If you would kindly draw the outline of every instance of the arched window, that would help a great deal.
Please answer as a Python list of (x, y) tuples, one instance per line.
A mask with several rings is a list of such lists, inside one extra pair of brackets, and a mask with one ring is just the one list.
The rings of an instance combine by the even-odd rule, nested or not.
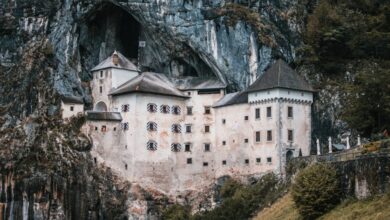
[(180, 152), (181, 148), (181, 144), (177, 143), (173, 143), (171, 146), (171, 151), (174, 152)]
[(157, 124), (154, 122), (148, 122), (147, 125), (147, 130), (150, 131), (157, 131)]
[(121, 126), (122, 130), (126, 130), (125, 131), (129, 129), (129, 123), (127, 122), (123, 123), (121, 123)]
[(178, 106), (172, 106), (172, 114), (179, 115), (180, 115), (181, 111), (180, 107)]
[(122, 113), (123, 112), (129, 112), (130, 108), (130, 105), (129, 104), (125, 104), (121, 106)]
[(157, 149), (157, 143), (155, 141), (151, 140), (147, 142), (147, 150), (152, 151), (158, 150)]
[(107, 105), (102, 101), (98, 102), (95, 106), (95, 111), (104, 112), (108, 111), (107, 110)]
[(173, 124), (172, 127), (172, 132), (175, 133), (181, 133), (181, 125), (179, 124)]
[(147, 103), (147, 111), (149, 112), (153, 112), (151, 113), (156, 112), (157, 112), (157, 105), (153, 103), (149, 103), (148, 105)]
[(160, 112), (163, 113), (168, 114), (170, 111), (170, 107), (167, 105), (161, 105), (160, 108)]

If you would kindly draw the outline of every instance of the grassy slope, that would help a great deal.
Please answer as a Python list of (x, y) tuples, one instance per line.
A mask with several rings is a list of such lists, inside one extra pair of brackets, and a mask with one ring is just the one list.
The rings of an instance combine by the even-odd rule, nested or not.
[[(355, 220), (359, 219), (370, 220), (381, 220), (390, 219), (390, 195), (384, 195), (386, 196), (376, 197), (359, 201), (349, 201), (342, 204), (338, 206), (330, 212), (320, 218), (322, 220)], [(274, 204), (269, 208), (265, 209), (256, 216), (253, 220), (299, 220), (299, 214), (295, 208), (290, 194), (288, 194), (280, 199)]]

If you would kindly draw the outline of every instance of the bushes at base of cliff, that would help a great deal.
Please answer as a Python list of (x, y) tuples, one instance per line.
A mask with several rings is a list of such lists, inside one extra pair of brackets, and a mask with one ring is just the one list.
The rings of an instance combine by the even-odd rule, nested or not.
[(339, 203), (341, 198), (340, 195), (339, 184), (336, 171), (331, 165), (325, 164), (315, 164), (303, 170), (298, 174), (292, 187), (292, 193), (293, 199), (298, 210), (301, 216), (305, 219), (314, 219), (322, 215), (327, 212), (333, 208)]

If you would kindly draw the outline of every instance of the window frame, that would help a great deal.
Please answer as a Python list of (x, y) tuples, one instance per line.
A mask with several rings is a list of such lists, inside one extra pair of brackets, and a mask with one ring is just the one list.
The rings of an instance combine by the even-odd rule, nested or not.
[(157, 110), (157, 105), (154, 103), (148, 103), (147, 106), (147, 111), (151, 113), (156, 113), (158, 109)]
[(160, 105), (160, 113), (166, 114), (170, 114), (171, 111), (169, 110), (171, 110), (169, 105)]
[(261, 131), (255, 131), (255, 141), (256, 143), (260, 143), (261, 141)]
[(178, 134), (182, 132), (181, 129), (181, 125), (179, 124), (172, 124), (171, 129), (172, 133)]
[(260, 120), (261, 118), (261, 113), (260, 108), (255, 108), (255, 120)]
[(187, 164), (193, 164), (192, 158), (187, 158), (186, 163)]
[(266, 114), (267, 118), (272, 118), (272, 106), (267, 106), (266, 110)]
[(272, 162), (272, 157), (267, 157), (267, 163), (271, 164)]
[(204, 143), (204, 152), (211, 152), (211, 144), (209, 143)]
[(157, 125), (158, 124), (152, 121), (148, 121), (150, 122), (147, 122), (147, 131), (152, 132), (156, 132), (158, 128)]
[(181, 110), (180, 106), (175, 105), (170, 109), (172, 109), (171, 113), (174, 115), (180, 115), (181, 114)]
[(272, 142), (273, 140), (273, 135), (272, 132), (273, 134), (272, 130), (267, 130), (267, 142)]
[(205, 125), (204, 128), (204, 133), (210, 133), (211, 131), (211, 126), (209, 125)]
[(70, 111), (74, 112), (72, 111), (74, 111), (74, 106), (70, 106)]
[(204, 114), (206, 115), (210, 115), (211, 113), (211, 106), (204, 106)]
[(287, 138), (288, 142), (294, 142), (294, 130), (292, 129), (287, 129)]
[(185, 133), (192, 133), (192, 124), (186, 124), (185, 127)]
[(176, 153), (181, 151), (181, 144), (179, 143), (172, 143), (171, 146), (171, 151)]
[[(190, 143), (185, 143), (184, 146), (185, 150), (184, 148), (184, 152), (191, 152), (191, 148), (192, 144)], [(188, 146), (188, 150), (187, 148)]]
[(157, 142), (153, 140), (149, 140), (147, 143), (147, 150), (150, 151), (156, 151), (158, 146)]
[[(287, 106), (287, 118), (289, 119), (293, 119), (294, 117), (293, 111), (293, 107), (291, 106)], [(291, 116), (290, 114), (291, 112)]]
[(187, 115), (193, 115), (193, 106), (188, 106), (186, 107), (187, 113)]

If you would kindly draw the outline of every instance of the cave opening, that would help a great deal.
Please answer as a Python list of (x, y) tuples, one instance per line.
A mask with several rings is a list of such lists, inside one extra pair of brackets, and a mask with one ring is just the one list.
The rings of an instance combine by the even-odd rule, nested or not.
[(116, 5), (111, 3), (105, 2), (95, 8), (86, 16), (85, 21), (80, 27), (80, 40), (79, 51), (83, 68), (88, 72), (91, 68), (110, 55), (111, 55), (114, 50), (120, 51), (125, 56), (137, 65), (138, 61), (138, 50), (141, 27), (140, 23), (128, 12)]

